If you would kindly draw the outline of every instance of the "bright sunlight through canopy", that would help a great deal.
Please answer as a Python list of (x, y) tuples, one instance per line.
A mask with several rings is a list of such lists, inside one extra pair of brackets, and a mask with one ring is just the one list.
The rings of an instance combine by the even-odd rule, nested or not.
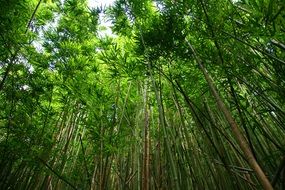
[(91, 8), (96, 7), (98, 7), (102, 5), (104, 7), (105, 6), (109, 6), (113, 4), (115, 0), (89, 0), (89, 7), (93, 7)]

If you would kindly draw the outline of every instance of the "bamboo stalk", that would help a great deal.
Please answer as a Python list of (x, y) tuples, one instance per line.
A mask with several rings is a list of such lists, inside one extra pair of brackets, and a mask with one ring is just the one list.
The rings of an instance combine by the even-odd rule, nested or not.
[(246, 141), (246, 140), (240, 131), (238, 125), (222, 100), (216, 88), (212, 79), (197, 54), (192, 45), (188, 42), (188, 44), (190, 48), (193, 53), (195, 59), (205, 78), (207, 82), (214, 97), (219, 108), (223, 113), (225, 117), (230, 125), (237, 141), (245, 156), (248, 163), (256, 173), (257, 176), (260, 181), (260, 182), (265, 190), (273, 190), (273, 189), (267, 177), (257, 162), (252, 153)]

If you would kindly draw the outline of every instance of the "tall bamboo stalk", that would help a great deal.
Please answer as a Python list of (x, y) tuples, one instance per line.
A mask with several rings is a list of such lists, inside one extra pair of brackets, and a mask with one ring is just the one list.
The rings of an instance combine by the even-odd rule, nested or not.
[(273, 190), (273, 189), (267, 177), (257, 162), (248, 145), (246, 140), (242, 134), (240, 130), (238, 125), (234, 119), (232, 115), (221, 98), (214, 84), (213, 80), (210, 76), (203, 64), (201, 60), (196, 53), (192, 45), (188, 42), (188, 44), (193, 54), (195, 59), (205, 78), (215, 99), (218, 106), (220, 110), (221, 110), (232, 129), (234, 135), (247, 160), (248, 163), (256, 173), (257, 176), (264, 189), (269, 190)]
[(150, 182), (149, 177), (150, 179), (150, 173), (149, 169), (150, 161), (149, 142), (150, 141), (149, 134), (150, 121), (148, 103), (148, 83), (147, 80), (144, 89), (144, 118), (145, 122), (144, 125), (144, 150), (143, 169), (143, 180), (142, 189), (145, 190), (149, 190), (149, 186)]

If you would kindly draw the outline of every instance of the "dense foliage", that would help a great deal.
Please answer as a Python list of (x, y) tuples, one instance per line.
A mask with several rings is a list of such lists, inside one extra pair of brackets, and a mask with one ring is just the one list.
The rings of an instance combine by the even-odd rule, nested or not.
[[(87, 0), (0, 0), (0, 189), (188, 189), (285, 189), (285, 4), (283, 0), (142, 0), (117, 0), (112, 7), (89, 8)], [(101, 24), (103, 15), (108, 16), (113, 34), (106, 35)]]

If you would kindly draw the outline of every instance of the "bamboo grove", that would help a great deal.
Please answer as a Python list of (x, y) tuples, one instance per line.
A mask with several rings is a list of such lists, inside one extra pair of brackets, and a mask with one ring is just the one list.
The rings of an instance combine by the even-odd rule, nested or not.
[[(285, 1), (278, 0), (118, 0), (110, 7), (89, 8), (87, 0), (0, 0), (0, 185), (0, 189), (59, 189), (88, 189), (92, 190), (115, 189), (133, 190), (168, 189), (211, 189), (252, 189), (285, 189)], [(102, 15), (111, 22), (112, 34), (103, 34), (106, 29), (102, 25)]]

